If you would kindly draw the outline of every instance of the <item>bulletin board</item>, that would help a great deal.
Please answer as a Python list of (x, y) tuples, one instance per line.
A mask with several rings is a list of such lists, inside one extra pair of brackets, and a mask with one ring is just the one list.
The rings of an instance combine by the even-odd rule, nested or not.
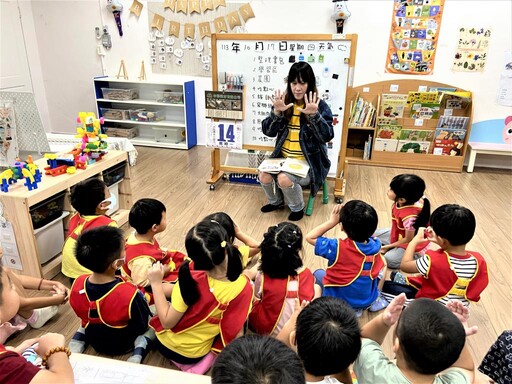
[[(243, 148), (257, 150), (273, 150), (275, 140), (264, 135), (261, 128), (261, 121), (270, 114), (272, 103), (270, 98), (277, 89), (284, 91), (286, 87), (286, 78), (292, 63), (304, 60), (311, 65), (316, 76), (319, 95), (330, 107), (333, 114), (334, 138), (328, 145), (328, 154), (331, 161), (330, 177), (337, 177), (338, 156), (340, 151), (344, 114), (348, 107), (346, 98), (347, 88), (352, 86), (357, 35), (303, 34), (212, 34), (212, 78), (214, 90), (222, 90), (220, 73), (224, 79), (227, 74), (243, 75), (245, 118), (243, 122)], [(219, 175), (219, 164), (215, 164), (215, 152), (212, 156), (213, 167), (212, 178), (207, 182), (214, 183)]]

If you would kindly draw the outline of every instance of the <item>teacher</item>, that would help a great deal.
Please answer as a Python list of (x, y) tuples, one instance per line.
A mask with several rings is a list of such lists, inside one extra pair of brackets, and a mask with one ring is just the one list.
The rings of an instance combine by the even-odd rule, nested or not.
[(304, 178), (289, 173), (283, 172), (276, 175), (260, 172), (259, 180), (268, 199), (269, 203), (262, 207), (261, 211), (265, 213), (284, 208), (285, 200), (291, 212), (287, 220), (298, 221), (304, 216), (304, 201), (302, 187), (309, 185), (313, 196), (317, 193), (327, 176), (331, 163), (328, 157), (326, 143), (333, 139), (332, 113), (327, 103), (318, 97), (314, 72), (310, 65), (305, 62), (297, 62), (291, 66), (286, 80), (287, 84), (286, 91), (277, 90), (272, 98), (273, 106), (269, 116), (262, 121), (262, 132), (269, 137), (277, 137), (275, 148), (270, 158), (287, 157), (306, 160), (310, 167), (308, 175)]

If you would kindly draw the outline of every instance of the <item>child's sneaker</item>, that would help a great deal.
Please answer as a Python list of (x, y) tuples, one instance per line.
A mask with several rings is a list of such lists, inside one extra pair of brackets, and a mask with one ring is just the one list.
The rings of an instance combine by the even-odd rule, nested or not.
[(29, 318), (24, 320), (33, 328), (36, 329), (40, 328), (53, 317), (58, 313), (58, 306), (49, 306), (47, 307), (34, 309), (32, 314)]
[(376, 312), (386, 308), (389, 304), (389, 302), (379, 294), (378, 298), (372, 304), (369, 308), (368, 310), (371, 312)]
[(406, 285), (407, 284), (407, 280), (405, 276), (400, 272), (396, 271), (392, 271), (394, 272), (391, 272), (390, 277), (393, 282)]

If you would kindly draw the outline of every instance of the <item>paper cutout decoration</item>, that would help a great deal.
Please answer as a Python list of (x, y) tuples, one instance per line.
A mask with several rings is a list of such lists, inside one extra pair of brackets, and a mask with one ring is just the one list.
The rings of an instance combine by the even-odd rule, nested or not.
[(189, 14), (193, 14), (194, 12), (200, 14), (201, 12), (200, 4), (200, 0), (189, 0), (189, 6), (188, 4), (189, 10)]
[(230, 29), (232, 29), (237, 26), (241, 26), (241, 23), (239, 15), (237, 11), (235, 11), (226, 15), (227, 20), (229, 24)]
[(199, 23), (199, 26), (198, 24), (200, 38), (203, 39), (205, 36), (210, 37), (211, 35), (210, 22), (202, 22), (204, 23)]
[(177, 0), (164, 0), (164, 11), (167, 7), (168, 8), (172, 11), (176, 10), (175, 9), (176, 4)]
[(486, 63), (487, 55), (491, 33), (491, 29), (481, 28), (471, 28), (461, 27), (459, 30), (459, 38), (452, 68), (455, 71), (478, 72), (483, 71)]
[(245, 23), (246, 22), (251, 18), (254, 18), (255, 16), (251, 6), (250, 3), (247, 3), (245, 4), (239, 8), (239, 11)]
[(195, 38), (195, 24), (191, 23), (186, 23), (185, 26), (185, 38), (188, 38), (186, 37), (193, 39)]
[(181, 26), (179, 22), (170, 21), (170, 25), (168, 35), (170, 36), (174, 36), (179, 37), (180, 31), (180, 26)]
[(151, 24), (151, 28), (155, 28), (159, 30), (160, 31), (162, 31), (164, 23), (164, 17), (158, 14), (155, 14), (153, 18), (153, 20)]
[(215, 19), (214, 19), (213, 23), (215, 28), (216, 33), (227, 32), (227, 25), (225, 20), (223, 17), (219, 17)]
[(130, 8), (129, 7), (130, 12), (134, 14), (138, 17), (139, 17), (143, 7), (143, 4), (136, 0), (134, 0)]
[(225, 7), (226, 5), (225, 0), (213, 0), (213, 9), (217, 9), (219, 6), (223, 6)]
[(187, 14), (188, 1), (186, 0), (177, 0), (175, 13), (184, 12), (182, 13)]
[(201, 0), (201, 8), (203, 12), (207, 11), (208, 10), (213, 10), (213, 0)]
[(433, 73), (435, 54), (442, 18), (444, 3), (445, 0), (394, 0), (393, 12), (386, 65), (386, 72), (391, 73), (395, 73), (421, 75), (430, 75)]

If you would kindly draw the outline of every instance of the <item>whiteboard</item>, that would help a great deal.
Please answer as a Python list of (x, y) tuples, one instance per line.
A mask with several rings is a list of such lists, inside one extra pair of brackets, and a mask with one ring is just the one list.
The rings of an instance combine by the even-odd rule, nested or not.
[(350, 65), (351, 41), (343, 39), (337, 40), (325, 38), (332, 35), (297, 35), (297, 39), (292, 35), (221, 35), (213, 35), (213, 90), (222, 90), (224, 85), (220, 83), (226, 76), (242, 75), (245, 88), (245, 118), (243, 122), (243, 144), (245, 148), (266, 146), (273, 147), (276, 139), (264, 135), (261, 128), (261, 121), (270, 114), (272, 103), (270, 98), (277, 89), (284, 91), (286, 87), (286, 78), (292, 63), (299, 61), (306, 61), (312, 66), (317, 80), (317, 88), (320, 95), (330, 107), (334, 118), (333, 122), (335, 137), (328, 145), (328, 154), (331, 161), (329, 176), (335, 176), (341, 142), (346, 93), (351, 73)]

